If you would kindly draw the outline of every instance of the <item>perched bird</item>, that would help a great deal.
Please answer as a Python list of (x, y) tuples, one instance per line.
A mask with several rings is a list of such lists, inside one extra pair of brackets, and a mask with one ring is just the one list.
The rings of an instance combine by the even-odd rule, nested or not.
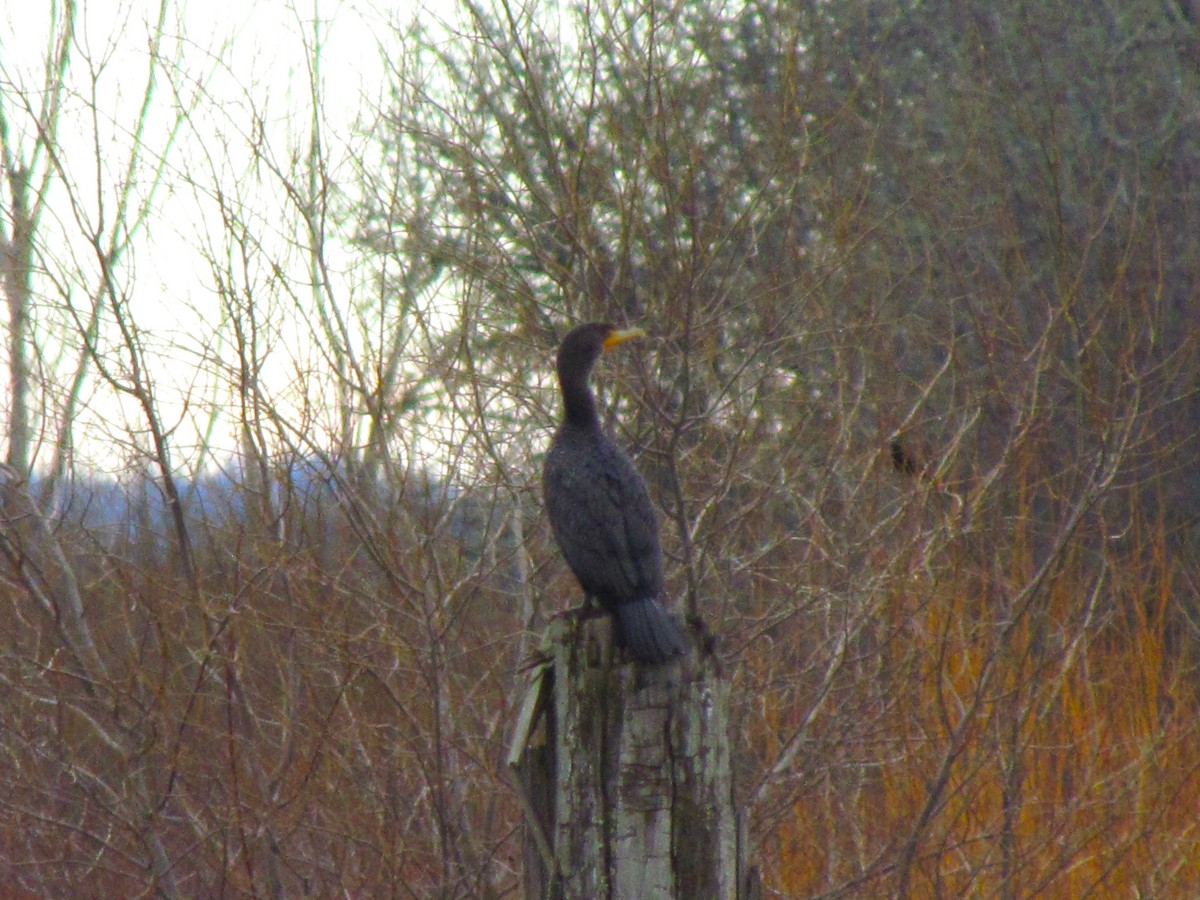
[(558, 351), (557, 370), (564, 410), (563, 419), (553, 439), (543, 467), (543, 493), (553, 531), (563, 556), (588, 597), (594, 598), (613, 619), (615, 644), (624, 647), (636, 662), (659, 665), (685, 653), (687, 645), (679, 625), (662, 604), (664, 578), (657, 518), (646, 485), (626, 454), (603, 432), (587, 377), (601, 353), (645, 333), (638, 329), (619, 330), (607, 323), (590, 323), (576, 327), (565, 336)]
[(903, 475), (917, 475), (921, 467), (915, 458), (902, 441), (900, 437), (896, 437), (891, 440), (889, 447), (892, 464), (895, 471)]

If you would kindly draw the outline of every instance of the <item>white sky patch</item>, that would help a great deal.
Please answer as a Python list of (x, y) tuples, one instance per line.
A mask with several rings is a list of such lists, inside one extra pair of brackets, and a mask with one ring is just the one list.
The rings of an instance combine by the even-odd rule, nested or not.
[[(304, 230), (284, 178), (303, 168), (312, 133), (312, 47), (320, 41), (321, 132), (329, 170), (339, 174), (356, 142), (355, 125), (384, 100), (385, 78), (379, 42), (389, 34), (389, 23), (410, 17), (411, 3), (361, 5), (340, 0), (293, 3), (254, 2), (167, 3), (158, 66), (151, 66), (151, 39), (161, 6), (146, 0), (88, 0), (79, 3), (50, 189), (39, 229), (42, 268), (35, 277), (36, 378), (47, 384), (39, 461), (44, 464), (56, 438), (54, 424), (82, 349), (78, 324), (85, 322), (97, 296), (104, 306), (98, 344), (118, 383), (130, 375), (89, 234), (99, 234), (102, 246), (122, 208), (132, 221), (144, 205), (146, 219), (112, 273), (117, 300), (137, 328), (165, 428), (170, 429), (177, 467), (190, 468), (202, 443), (216, 456), (237, 453), (236, 409), (212, 422), (210, 410), (228, 407), (230, 330), (208, 255), (224, 262), (241, 280), (231, 292), (261, 313), (262, 374), (286, 416), (325, 396), (316, 376), (328, 374), (319, 334), (309, 327), (303, 305), (311, 296)], [(61, 3), (9, 3), (0, 17), (0, 97), (9, 126), (9, 147), (18, 160), (31, 163), (35, 115), (47, 92), (46, 64)], [(109, 472), (128, 468), (144, 448), (145, 421), (135, 400), (103, 382), (92, 364), (75, 433), (75, 465)], [(336, 239), (327, 248), (331, 290), (336, 298), (350, 303), (363, 278)], [(243, 222), (244, 245), (231, 248), (221, 206)], [(140, 133), (135, 133), (151, 76), (155, 84)], [(0, 415), (8, 415), (7, 395), (0, 397)], [(140, 158), (131, 168), (132, 149), (140, 143)], [(1, 356), (7, 373), (7, 340)]]

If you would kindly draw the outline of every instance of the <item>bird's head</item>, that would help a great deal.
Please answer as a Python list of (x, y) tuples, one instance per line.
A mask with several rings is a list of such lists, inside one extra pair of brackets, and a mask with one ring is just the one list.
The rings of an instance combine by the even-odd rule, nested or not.
[(557, 371), (564, 404), (565, 421), (583, 427), (598, 428), (599, 424), (593, 396), (587, 384), (588, 377), (596, 361), (602, 353), (644, 334), (640, 328), (620, 329), (611, 324), (595, 322), (581, 325), (569, 331), (560, 345), (557, 362)]
[(565, 367), (577, 371), (588, 372), (602, 353), (631, 340), (646, 335), (641, 328), (618, 328), (611, 323), (593, 322), (574, 327), (564, 338), (560, 346), (558, 356), (558, 367), (561, 374)]

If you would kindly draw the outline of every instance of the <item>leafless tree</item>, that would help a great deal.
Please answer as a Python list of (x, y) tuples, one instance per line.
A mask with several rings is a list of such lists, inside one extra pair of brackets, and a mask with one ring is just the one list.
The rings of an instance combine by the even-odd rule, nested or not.
[[(578, 598), (540, 515), (538, 460), (557, 415), (551, 353), (567, 326), (586, 319), (634, 320), (652, 333), (642, 350), (605, 363), (600, 393), (607, 424), (645, 472), (663, 517), (672, 600), (708, 623), (732, 688), (733, 770), (767, 896), (1195, 894), (1195, 524), (1197, 169), (1195, 34), (1185, 12), (1163, 4), (917, 3), (462, 4), (450, 14), (377, 27), (386, 80), (351, 128), (338, 120), (328, 49), (351, 10), (294, 9), (274, 23), (296, 55), (291, 90), (273, 89), (237, 38), (210, 51), (185, 40), (167, 5), (124, 7), (109, 36), (68, 1), (50, 6), (35, 68), (0, 58), (7, 461), (0, 519), (1, 872), (33, 894), (392, 894), (446, 897), (509, 896), (521, 887), (519, 804), (499, 770), (522, 676), (546, 619)], [(145, 51), (131, 63), (116, 50), (134, 31)], [(119, 487), (79, 463), (103, 455)], [(156, 280), (156, 252), (171, 245), (174, 269)]]

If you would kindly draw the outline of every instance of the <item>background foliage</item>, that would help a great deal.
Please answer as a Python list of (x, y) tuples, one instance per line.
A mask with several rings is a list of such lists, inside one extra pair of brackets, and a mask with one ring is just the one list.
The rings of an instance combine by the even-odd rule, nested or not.
[[(351, 130), (330, 127), (320, 23), (290, 11), (309, 92), (278, 133), (279, 103), (248, 81), (237, 104), (222, 102), (211, 74), (230, 64), (221, 50), (200, 67), (166, 4), (143, 23), (150, 38), (138, 103), (100, 109), (110, 83), (72, 3), (51, 8), (43, 69), (0, 79), (9, 438), (0, 537), (2, 575), (0, 866), (14, 890), (57, 896), (83, 885), (110, 894), (509, 896), (520, 886), (519, 814), (500, 765), (521, 667), (544, 620), (577, 598), (540, 515), (538, 463), (558, 411), (549, 372), (555, 342), (571, 323), (597, 318), (641, 323), (652, 340), (604, 364), (600, 388), (618, 439), (636, 455), (662, 511), (672, 598), (710, 623), (735, 684), (737, 781), (767, 893), (782, 896), (1186, 896), (1195, 892), (1197, 517), (1200, 34), (1190, 3), (828, 2), (475, 5), (378, 30), (387, 90)], [(137, 259), (152, 259), (170, 203), (194, 210), (195, 233), (176, 227), (202, 294), (181, 293), (175, 327), (163, 327)], [(106, 440), (123, 478), (103, 480), (74, 460)]]

